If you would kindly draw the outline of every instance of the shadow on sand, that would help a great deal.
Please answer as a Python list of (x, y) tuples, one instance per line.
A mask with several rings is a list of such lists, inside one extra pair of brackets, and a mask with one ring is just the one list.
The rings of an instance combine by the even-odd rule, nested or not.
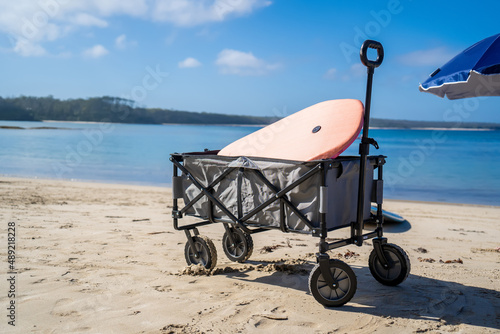
[[(384, 233), (403, 233), (409, 231), (411, 228), (411, 223), (407, 220), (402, 221), (404, 222), (384, 222), (383, 227)], [(365, 224), (365, 228), (368, 230), (375, 230), (376, 226), (375, 224)]]
[[(500, 328), (500, 292), (493, 290), (465, 285), (458, 283), (414, 275), (410, 275), (400, 286), (390, 287), (382, 285), (375, 280), (367, 267), (352, 267), (358, 279), (358, 287), (354, 298), (347, 304), (342, 307), (342, 311), (361, 313), (377, 316), (394, 317), (419, 320), (443, 321), (451, 325), (466, 324), (496, 329)], [(251, 280), (253, 282), (295, 289), (310, 295), (308, 284), (308, 275), (302, 274), (289, 274), (281, 272), (274, 272), (267, 275)], [(227, 274), (227, 277), (239, 280), (250, 281), (245, 272)], [(313, 264), (306, 264), (303, 269), (312, 269)], [(254, 262), (266, 265), (266, 262)]]

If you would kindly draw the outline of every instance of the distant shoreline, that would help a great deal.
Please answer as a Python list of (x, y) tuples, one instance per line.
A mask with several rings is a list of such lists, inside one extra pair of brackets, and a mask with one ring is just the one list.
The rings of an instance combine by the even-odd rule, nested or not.
[[(282, 118), (275, 116), (257, 116), (185, 111), (170, 109), (138, 107), (134, 101), (110, 96), (95, 97), (84, 99), (72, 99), (64, 100), (56, 99), (51, 96), (45, 97), (19, 96), (21, 97), (5, 98), (0, 106), (0, 120), (43, 122), (51, 123), (56, 122), (82, 124), (96, 124), (100, 123), (123, 124), (158, 124), (217, 126), (261, 127), (272, 123)], [(402, 129), (451, 130), (500, 130), (500, 123), (476, 122), (465, 122), (414, 120), (371, 118), (370, 124), (372, 128)]]
[[(140, 125), (155, 125), (159, 126), (166, 125), (171, 125), (180, 126), (184, 125), (193, 126), (216, 126), (239, 127), (252, 127), (261, 128), (266, 126), (266, 124), (200, 124), (178, 123), (171, 123), (153, 124), (131, 123), (115, 123), (109, 122), (77, 121), (58, 121), (54, 120), (32, 121), (12, 121), (8, 120), (10, 121), (5, 122), (25, 122), (56, 123), (81, 124), (117, 124)], [(69, 129), (71, 128), (59, 127), (42, 126), (38, 127), (26, 127), (6, 125), (0, 125), (0, 129), (19, 130), (24, 130), (63, 129)], [(0, 124), (2, 121), (0, 119)]]
[(43, 120), (40, 122), (57, 123), (64, 123), (87, 124), (125, 124), (148, 125), (183, 125), (206, 126), (223, 126), (246, 127), (264, 127), (268, 124), (223, 124), (225, 123), (217, 124), (212, 124), (190, 123), (157, 123), (159, 124), (153, 123), (152, 124), (146, 123), (122, 123), (106, 122), (84, 121), (69, 121), (49, 120)]
[(491, 128), (447, 128), (431, 127), (425, 128), (427, 127), (417, 127), (413, 128), (399, 127), (370, 127), (371, 130), (375, 129), (380, 130), (425, 130), (446, 131), (500, 131), (499, 129)]
[[(3, 121), (6, 122), (29, 122), (52, 123), (87, 124), (118, 124), (141, 125), (160, 125), (191, 126), (214, 126), (237, 127), (250, 127), (261, 128), (267, 126), (266, 124), (211, 124), (189, 123), (168, 123), (154, 124), (132, 123), (94, 122), (96, 121), (64, 121), (54, 120), (32, 121)], [(369, 129), (376, 130), (412, 130), (443, 131), (500, 131), (500, 129), (494, 128), (482, 128), (452, 127), (448, 128), (444, 127), (380, 127), (374, 126)], [(21, 130), (45, 130), (70, 129), (63, 127), (53, 127), (49, 126), (31, 127), (26, 127), (7, 125), (0, 125), (0, 129)]]
[(110, 122), (105, 122), (87, 121), (72, 121), (54, 120), (43, 120), (39, 122), (48, 123), (66, 123), (85, 124), (113, 124)]

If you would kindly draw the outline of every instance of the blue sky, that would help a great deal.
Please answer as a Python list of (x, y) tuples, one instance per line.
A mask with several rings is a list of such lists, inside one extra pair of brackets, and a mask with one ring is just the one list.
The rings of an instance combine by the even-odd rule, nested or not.
[(470, 1), (425, 1), (397, 0), (375, 1), (221, 0), (86, 0), (0, 0), (0, 48), (1, 66), (0, 96), (52, 96), (64, 99), (110, 95), (135, 99), (139, 105), (193, 111), (270, 116), (285, 116), (315, 103), (330, 99), (355, 98), (364, 101), (366, 82), (366, 71), (360, 63), (358, 53), (362, 41), (367, 38), (380, 41), (385, 47), (385, 62), (375, 71), (372, 107), (372, 117), (393, 119), (500, 122), (499, 97), (451, 101), (418, 91), (418, 85), (433, 71), (463, 49), (482, 39), (500, 32), (498, 17), (500, 1), (481, 1), (481, 9), (476, 10)]

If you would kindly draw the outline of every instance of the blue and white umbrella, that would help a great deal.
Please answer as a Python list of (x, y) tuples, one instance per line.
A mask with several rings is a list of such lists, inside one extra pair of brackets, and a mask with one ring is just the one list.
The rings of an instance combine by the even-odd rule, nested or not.
[(471, 97), (486, 96), (500, 96), (500, 34), (495, 35), (484, 39), (468, 48), (456, 56), (447, 63), (433, 72), (427, 80), (418, 87), (421, 92), (428, 92), (441, 97), (447, 96), (451, 100)]

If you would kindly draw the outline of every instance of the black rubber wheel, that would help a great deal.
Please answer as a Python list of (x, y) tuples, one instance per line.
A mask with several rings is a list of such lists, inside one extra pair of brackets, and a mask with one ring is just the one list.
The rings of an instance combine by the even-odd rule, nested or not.
[(338, 287), (334, 289), (328, 286), (322, 274), (318, 263), (312, 270), (309, 277), (309, 288), (311, 293), (318, 302), (327, 307), (338, 307), (343, 305), (351, 300), (355, 293), (357, 288), (357, 279), (352, 269), (345, 263), (339, 260), (333, 259), (329, 259), (330, 270), (332, 275), (339, 283)]
[(395, 286), (403, 282), (408, 276), (410, 272), (410, 261), (407, 254), (403, 249), (396, 245), (388, 243), (382, 245), (382, 249), (385, 256), (389, 263), (388, 268), (384, 268), (379, 259), (374, 248), (369, 256), (369, 268), (372, 275), (377, 281), (384, 285), (391, 286)]
[(231, 232), (234, 243), (235, 244), (231, 243), (227, 230), (223, 236), (222, 243), (223, 249), (228, 259), (234, 262), (238, 262), (242, 263), (249, 259), (253, 251), (253, 240), (250, 234), (248, 234), (237, 228), (232, 228)]
[(202, 264), (205, 268), (209, 270), (213, 269), (216, 265), (217, 261), (217, 254), (215, 246), (211, 240), (207, 237), (198, 235), (193, 237), (192, 236), (195, 247), (194, 251), (189, 242), (186, 243), (185, 248), (185, 258), (188, 265), (194, 264), (195, 265)]

